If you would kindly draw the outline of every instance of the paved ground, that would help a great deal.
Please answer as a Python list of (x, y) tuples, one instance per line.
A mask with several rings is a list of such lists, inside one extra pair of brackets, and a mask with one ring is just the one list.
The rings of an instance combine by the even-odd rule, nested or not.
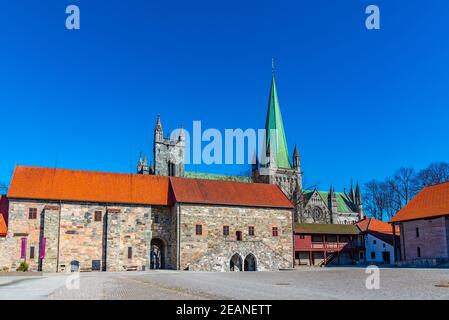
[(164, 299), (330, 299), (449, 299), (449, 287), (439, 286), (449, 284), (449, 269), (380, 269), (380, 290), (369, 290), (365, 287), (368, 275), (363, 268), (328, 268), (326, 269), (302, 269), (291, 271), (265, 272), (218, 273), (171, 271), (161, 271), (114, 273), (80, 273), (79, 290), (76, 279), (68, 278), (68, 274), (47, 274), (32, 277), (16, 276), (0, 276), (0, 299)]

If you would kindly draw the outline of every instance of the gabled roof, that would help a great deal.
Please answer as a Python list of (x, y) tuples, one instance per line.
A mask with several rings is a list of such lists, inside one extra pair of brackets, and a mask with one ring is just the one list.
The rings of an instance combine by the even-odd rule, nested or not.
[[(340, 213), (355, 212), (354, 207), (353, 209), (354, 204), (352, 202), (346, 194), (341, 192), (335, 192), (337, 204), (337, 212)], [(317, 189), (317, 191), (327, 208), (328, 206), (328, 198), (329, 192), (325, 191), (318, 191)], [(305, 196), (308, 201), (315, 191), (305, 191)]]
[(431, 218), (440, 216), (449, 215), (449, 182), (441, 184), (425, 187), (406, 205), (400, 210), (398, 212), (389, 222), (396, 222), (413, 220)]
[[(392, 227), (389, 223), (378, 220), (379, 219), (365, 217), (364, 219), (357, 222), (356, 224), (359, 229), (363, 232), (370, 232), (368, 231), (388, 234), (392, 234), (393, 232)], [(399, 227), (396, 227), (396, 234), (399, 235), (400, 231)]]
[(171, 177), (170, 179), (173, 192), (176, 202), (185, 203), (208, 204), (239, 206), (261, 207), (284, 208), (293, 209), (292, 204), (277, 185), (252, 183), (248, 183), (199, 179), (191, 179), (187, 178)]
[(9, 190), (8, 197), (11, 199), (30, 199), (76, 201), (111, 203), (136, 204), (169, 205), (169, 177), (112, 173), (88, 171), (59, 169), (37, 167), (21, 166), (16, 166)]
[(65, 201), (73, 201), (128, 204), (161, 205), (170, 206), (174, 201), (185, 203), (214, 204), (237, 206), (269, 207), (278, 208), (293, 208), (292, 204), (277, 185), (260, 184), (236, 182), (213, 180), (181, 178), (146, 175), (136, 175), (88, 171), (17, 166), (12, 179), (8, 195), (9, 199), (31, 199)]
[(326, 224), (304, 223), (299, 223), (301, 224), (296, 224), (295, 229), (295, 233), (308, 234), (321, 234), (342, 235), (357, 235), (361, 232), (355, 225), (349, 224)]

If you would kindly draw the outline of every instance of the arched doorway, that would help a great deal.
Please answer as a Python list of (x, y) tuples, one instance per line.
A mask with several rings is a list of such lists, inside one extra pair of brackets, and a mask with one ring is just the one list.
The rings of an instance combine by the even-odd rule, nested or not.
[(230, 271), (242, 271), (242, 260), (241, 256), (237, 253), (231, 257), (230, 264)]
[(164, 269), (165, 267), (165, 246), (163, 240), (156, 238), (155, 238), (151, 240), (150, 261), (150, 269)]
[(244, 271), (257, 271), (257, 268), (256, 259), (254, 255), (250, 253), (250, 254), (247, 255), (244, 262)]

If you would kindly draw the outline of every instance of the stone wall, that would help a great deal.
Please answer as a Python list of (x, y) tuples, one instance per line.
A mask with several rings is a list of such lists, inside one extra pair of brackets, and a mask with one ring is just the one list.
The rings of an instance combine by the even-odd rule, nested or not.
[(174, 209), (169, 207), (159, 206), (152, 206), (152, 239), (160, 239), (163, 243), (165, 247), (161, 249), (164, 251), (164, 264), (166, 269), (176, 269), (176, 213)]
[[(11, 200), (10, 198), (9, 209), (9, 218), (7, 239), (8, 237), (11, 241), (10, 250), (10, 270), (14, 271), (19, 266), (21, 262), (26, 261), (29, 265), (30, 271), (37, 271), (39, 263), (39, 251), (41, 234), (40, 229), (45, 207), (47, 203), (36, 201), (29, 201)], [(26, 254), (25, 259), (21, 259), (21, 238), (27, 238)], [(29, 208), (33, 208), (37, 210), (36, 219), (29, 219)], [(34, 258), (30, 257), (31, 248), (34, 248)]]
[[(151, 227), (151, 206), (115, 206), (114, 209), (108, 209), (107, 220), (107, 247), (106, 251), (107, 271), (139, 270), (148, 269), (149, 267), (150, 244), (152, 236)], [(131, 248), (131, 257), (129, 257), (129, 248)]]
[(11, 270), (12, 259), (12, 255), (14, 248), (14, 241), (12, 238), (6, 237), (0, 237), (0, 272), (14, 271), (16, 270)]
[[(258, 270), (275, 270), (293, 267), (293, 252), (292, 211), (288, 209), (279, 209), (204, 205), (182, 204), (180, 221), (181, 229), (180, 268), (192, 270), (219, 271), (229, 271), (231, 257), (236, 253), (244, 259), (251, 252), (256, 258)], [(197, 224), (202, 225), (202, 235), (196, 235), (195, 229)], [(224, 225), (229, 226), (229, 236), (223, 236), (223, 229)], [(242, 231), (242, 241), (236, 241), (236, 231)], [(275, 237), (272, 234), (272, 227), (278, 227), (279, 236)], [(255, 236), (250, 236), (248, 232), (249, 225), (254, 227)]]
[[(401, 254), (402, 260), (409, 261), (419, 259), (430, 259), (434, 258), (447, 259), (449, 258), (448, 251), (448, 240), (447, 217), (438, 217), (440, 218), (411, 221), (403, 221), (401, 227)], [(419, 237), (416, 236), (416, 228), (419, 228)], [(421, 257), (418, 257), (418, 248), (420, 248), (421, 253)]]
[[(97, 203), (84, 203), (76, 202), (59, 204), (54, 202), (14, 200), (10, 200), (8, 236), (3, 243), (8, 239), (8, 246), (9, 258), (2, 254), (2, 264), (9, 266), (10, 270), (14, 270), (23, 260), (30, 264), (30, 271), (38, 271), (41, 261), (42, 271), (47, 272), (70, 272), (72, 263), (76, 262), (81, 270), (109, 270), (114, 271), (130, 269), (140, 269), (144, 266), (149, 267), (148, 259), (151, 239), (151, 206), (116, 205), (108, 206)], [(21, 238), (27, 238), (26, 259), (21, 258)], [(40, 261), (42, 238), (46, 239), (45, 252), (45, 257)], [(36, 219), (29, 219), (29, 208), (34, 208), (38, 211)], [(95, 221), (95, 212), (100, 212), (102, 221)], [(34, 247), (34, 259), (30, 255), (31, 247)], [(5, 244), (0, 244), (0, 253), (4, 251)], [(131, 248), (131, 258), (128, 259), (128, 248)]]

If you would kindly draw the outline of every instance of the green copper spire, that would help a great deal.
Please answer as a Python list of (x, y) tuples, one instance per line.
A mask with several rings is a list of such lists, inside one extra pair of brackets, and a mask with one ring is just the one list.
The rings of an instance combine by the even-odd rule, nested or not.
[[(271, 152), (277, 167), (282, 168), (291, 168), (291, 167), (284, 129), (277, 93), (274, 75), (274, 64), (272, 70), (272, 78), (271, 85), (265, 129), (266, 129), (266, 145), (267, 151)], [(270, 133), (274, 128), (275, 136), (271, 137)], [(271, 141), (271, 138), (275, 138), (275, 141)]]

